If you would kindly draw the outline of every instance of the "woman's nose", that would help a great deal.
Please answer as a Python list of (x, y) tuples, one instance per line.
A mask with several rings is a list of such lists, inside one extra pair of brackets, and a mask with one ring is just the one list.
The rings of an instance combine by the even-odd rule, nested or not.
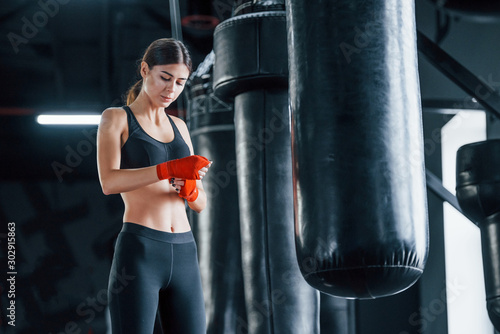
[(171, 82), (167, 82), (166, 87), (165, 86), (166, 91), (171, 92), (175, 92), (175, 84)]

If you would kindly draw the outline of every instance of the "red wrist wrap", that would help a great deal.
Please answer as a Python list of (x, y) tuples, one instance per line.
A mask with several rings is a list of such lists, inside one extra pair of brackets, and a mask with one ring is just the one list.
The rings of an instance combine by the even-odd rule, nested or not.
[(198, 196), (198, 190), (196, 184), (196, 180), (185, 180), (185, 184), (182, 187), (179, 193), (179, 196), (186, 199), (188, 202), (192, 202), (196, 200)]
[(208, 165), (210, 161), (204, 157), (197, 155), (193, 155), (184, 158), (167, 161), (158, 165), (157, 166), (157, 175), (160, 180), (168, 179), (173, 178), (180, 178), (188, 180), (193, 180), (200, 179), (198, 172), (200, 169)]
[(166, 163), (161, 163), (156, 166), (157, 174), (159, 180), (162, 180), (170, 178), (168, 174), (167, 169)]

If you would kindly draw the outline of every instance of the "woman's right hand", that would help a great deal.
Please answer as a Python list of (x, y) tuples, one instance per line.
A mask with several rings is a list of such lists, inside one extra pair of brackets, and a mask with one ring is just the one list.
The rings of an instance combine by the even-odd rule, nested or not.
[(201, 179), (198, 171), (210, 164), (210, 161), (206, 158), (202, 156), (196, 155), (191, 155), (183, 158), (170, 160), (159, 164), (155, 167), (157, 167), (158, 180), (163, 180), (172, 178), (193, 179), (197, 180)]

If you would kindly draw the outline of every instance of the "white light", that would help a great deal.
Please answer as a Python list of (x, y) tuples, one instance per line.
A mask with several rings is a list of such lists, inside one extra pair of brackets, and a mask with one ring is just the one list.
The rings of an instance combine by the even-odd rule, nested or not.
[(37, 123), (44, 125), (98, 125), (100, 121), (101, 115), (94, 114), (80, 115), (65, 115), (61, 114), (57, 115), (42, 115), (37, 116)]

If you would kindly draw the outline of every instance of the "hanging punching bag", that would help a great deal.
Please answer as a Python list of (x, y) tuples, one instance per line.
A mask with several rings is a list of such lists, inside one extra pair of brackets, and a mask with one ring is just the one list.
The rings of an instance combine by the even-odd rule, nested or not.
[(214, 54), (210, 53), (191, 76), (187, 84), (189, 127), (195, 153), (208, 157), (215, 162), (203, 182), (209, 203), (204, 211), (198, 214), (191, 210), (190, 220), (197, 239), (207, 318), (207, 334), (235, 334), (240, 323), (246, 321), (241, 258), (241, 244), (239, 220), (238, 193), (236, 175), (236, 162), (233, 105), (214, 96), (212, 88), (212, 74)]
[(409, 0), (385, 0), (353, 1), (349, 0), (319, 1), (287, 0), (288, 41), (290, 69), (290, 101), (291, 107), (296, 243), (298, 260), (303, 276), (310, 285), (326, 293), (347, 298), (374, 298), (395, 294), (411, 286), (422, 274), (428, 251), (428, 234), (420, 99), (417, 66), (414, 2)]
[(327, 294), (321, 293), (320, 296), (320, 333), (331, 334), (351, 334), (356, 332), (354, 324), (355, 323), (354, 314), (354, 301), (343, 298), (338, 298)]
[(237, 171), (242, 242), (243, 268), (248, 323), (242, 323), (238, 333), (261, 334), (288, 334), (319, 333), (319, 310), (318, 293), (304, 282), (295, 259), (293, 228), (293, 209), (290, 135), (288, 111), (288, 78), (286, 20), (283, 1), (249, 1), (246, 6), (251, 8), (250, 12), (230, 18), (219, 25), (214, 32), (215, 63), (214, 68), (214, 89), (216, 94), (226, 97), (234, 97)]
[(457, 198), (461, 209), (480, 227), (485, 289), (489, 317), (496, 330), (500, 332), (500, 139), (469, 144), (462, 146), (457, 152), (456, 188)]

